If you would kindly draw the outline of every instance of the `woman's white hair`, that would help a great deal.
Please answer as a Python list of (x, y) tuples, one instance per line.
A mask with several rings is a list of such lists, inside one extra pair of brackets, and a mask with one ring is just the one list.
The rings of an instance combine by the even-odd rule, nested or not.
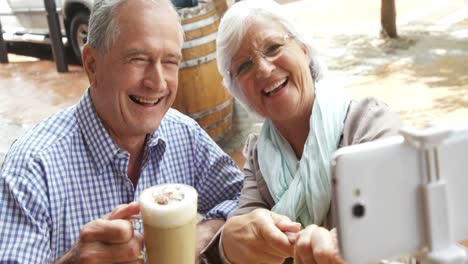
[(255, 113), (254, 107), (250, 105), (246, 99), (239, 84), (233, 76), (230, 70), (232, 59), (239, 48), (242, 40), (251, 22), (260, 17), (266, 18), (283, 26), (298, 41), (307, 47), (310, 60), (309, 65), (314, 83), (323, 78), (323, 67), (317, 57), (317, 53), (310, 40), (298, 27), (294, 25), (293, 21), (284, 10), (281, 5), (272, 0), (244, 0), (235, 4), (227, 10), (222, 19), (218, 30), (217, 45), (217, 61), (218, 69), (222, 76), (224, 85), (237, 100), (248, 110)]
[[(89, 24), (89, 29), (87, 39), (87, 44), (101, 52), (104, 53), (108, 52), (113, 43), (114, 38), (117, 34), (119, 29), (115, 22), (114, 11), (120, 6), (127, 1), (132, 1), (130, 0), (95, 0), (91, 14)], [(181, 35), (181, 39), (183, 39), (183, 30), (180, 22), (180, 18), (172, 2), (168, 0), (148, 0), (156, 5), (169, 7), (169, 11), (174, 13), (177, 18)]]

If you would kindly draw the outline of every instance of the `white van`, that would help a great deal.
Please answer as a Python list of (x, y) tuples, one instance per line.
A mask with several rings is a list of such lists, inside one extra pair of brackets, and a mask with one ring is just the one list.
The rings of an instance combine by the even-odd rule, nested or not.
[[(46, 8), (45, 10), (44, 0), (0, 0), (0, 19), (4, 41), (13, 42), (17, 41), (39, 43), (50, 43)], [(93, 3), (93, 0), (55, 0), (64, 42), (67, 45), (71, 47), (76, 58), (81, 62), (81, 48), (86, 42), (88, 30), (88, 22)]]

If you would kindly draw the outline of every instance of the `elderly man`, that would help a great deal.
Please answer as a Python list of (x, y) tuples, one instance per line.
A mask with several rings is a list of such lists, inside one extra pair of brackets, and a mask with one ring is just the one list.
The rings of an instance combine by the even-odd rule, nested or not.
[(194, 186), (199, 193), (198, 208), (204, 219), (197, 227), (197, 253), (199, 253), (224, 222), (227, 216), (236, 206), (243, 178), (235, 163), (225, 154), (193, 120), (170, 108), (176, 95), (183, 34), (176, 11), (168, 0), (96, 0), (90, 20), (88, 43), (83, 51), (83, 64), (91, 84), (78, 104), (48, 118), (29, 131), (12, 146), (1, 169), (0, 184), (0, 262), (28, 263), (61, 262), (91, 262), (95, 263), (138, 262), (143, 240), (140, 230), (134, 231), (129, 217), (139, 213), (138, 196), (146, 188), (156, 184), (177, 182)]

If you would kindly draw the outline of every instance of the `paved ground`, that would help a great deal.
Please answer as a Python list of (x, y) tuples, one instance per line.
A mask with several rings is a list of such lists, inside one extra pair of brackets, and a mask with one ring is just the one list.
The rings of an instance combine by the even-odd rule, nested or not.
[[(408, 125), (420, 127), (430, 122), (455, 124), (468, 123), (468, 0), (415, 0), (411, 1), (397, 0), (399, 40), (393, 41), (383, 41), (378, 37), (379, 23), (379, 0), (327, 0), (307, 0), (297, 1), (279, 0), (285, 7), (295, 14), (297, 20), (316, 42), (320, 55), (329, 68), (329, 76), (346, 87), (353, 97), (358, 98), (371, 95), (379, 97), (388, 103), (392, 109), (399, 112), (402, 118)], [(71, 65), (69, 73), (61, 74), (55, 72), (55, 65), (50, 59), (50, 49), (46, 46), (23, 47), (16, 45), (9, 50), (36, 57), (9, 54), (10, 64), (0, 66), (0, 163), (13, 140), (31, 126), (47, 116), (76, 102), (87, 87), (87, 80), (81, 66)], [(239, 165), (243, 164), (240, 148), (247, 134), (260, 129), (260, 121), (251, 119), (239, 106), (235, 105), (233, 132), (220, 145), (234, 157)]]
[[(319, 49), (330, 69), (329, 76), (343, 83), (350, 93), (356, 98), (373, 95), (383, 99), (395, 110), (399, 112), (408, 125), (422, 126), (429, 122), (446, 122), (452, 125), (468, 119), (468, 1), (462, 0), (443, 1), (439, 0), (427, 1), (397, 1), (398, 27), (401, 39), (394, 41), (383, 41), (377, 37), (379, 28), (379, 1), (367, 1), (361, 0), (344, 2), (344, 7), (335, 15), (326, 28), (319, 23), (328, 17), (339, 1), (326, 1), (317, 13), (310, 14), (309, 10), (313, 9), (315, 1), (294, 2), (287, 6), (298, 15), (298, 21), (305, 25), (319, 25), (309, 29), (317, 41)], [(355, 8), (359, 6), (367, 8)]]

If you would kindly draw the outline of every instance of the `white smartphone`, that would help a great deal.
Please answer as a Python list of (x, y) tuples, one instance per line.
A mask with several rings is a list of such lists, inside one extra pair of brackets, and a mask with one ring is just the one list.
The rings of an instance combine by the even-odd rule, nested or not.
[(451, 237), (457, 241), (468, 239), (468, 162), (468, 128), (464, 128), (460, 129), (457, 129), (450, 138), (443, 142), (439, 149), (440, 176), (447, 181), (447, 190), (449, 205), (449, 218), (451, 230)]
[[(337, 228), (340, 250), (345, 261), (350, 264), (377, 263), (382, 259), (414, 254), (425, 246), (427, 241), (424, 224), (425, 219), (422, 191), (423, 183), (427, 182), (422, 172), (419, 150), (404, 140), (403, 136), (395, 136), (371, 142), (342, 148), (336, 152), (331, 165), (333, 189), (333, 206), (334, 220)], [(452, 238), (460, 240), (468, 237), (468, 211), (464, 205), (468, 199), (468, 129), (461, 129), (454, 132), (447, 140), (443, 141), (439, 148), (439, 167), (441, 177), (447, 181), (450, 221), (452, 229)]]

